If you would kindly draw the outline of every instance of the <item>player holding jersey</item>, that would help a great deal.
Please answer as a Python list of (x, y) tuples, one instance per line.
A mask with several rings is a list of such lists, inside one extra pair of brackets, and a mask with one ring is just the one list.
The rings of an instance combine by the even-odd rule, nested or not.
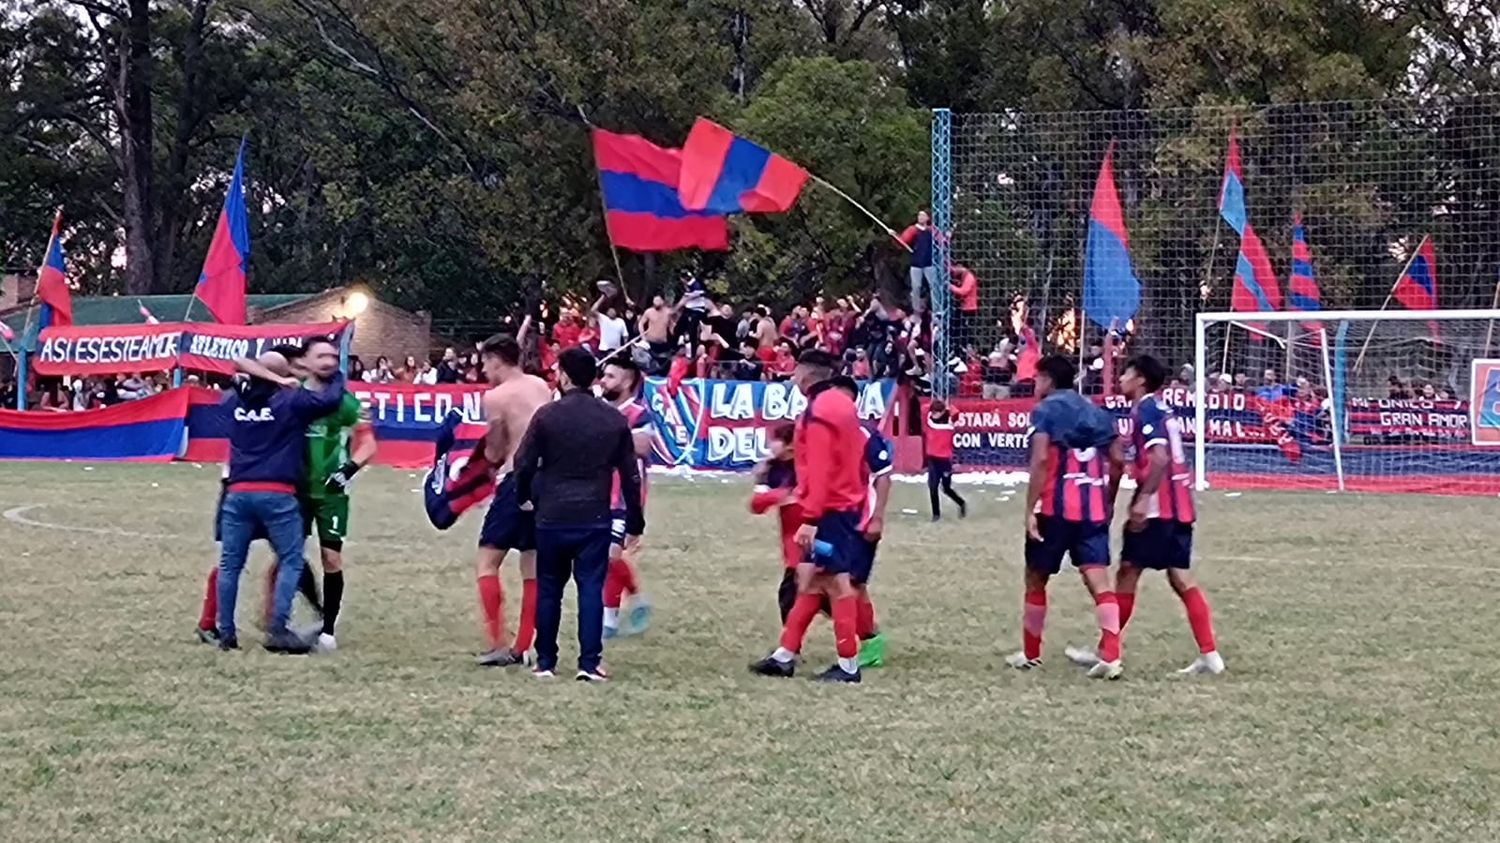
[[(621, 634), (630, 635), (644, 632), (650, 622), (651, 606), (640, 590), (638, 575), (630, 559), (639, 549), (626, 546), (626, 507), (621, 495), (619, 480), (617, 476), (612, 484), (611, 541), (604, 590), (603, 638), (609, 639)], [(616, 355), (605, 362), (600, 382), (602, 397), (623, 414), (631, 431), (641, 479), (641, 504), (645, 504), (647, 462), (652, 446), (652, 425), (649, 410), (639, 396), (642, 375), (634, 361), (625, 355)], [(623, 630), (620, 621), (622, 604), (627, 596), (632, 604)]]
[(1109, 584), (1109, 525), (1118, 483), (1124, 469), (1124, 454), (1111, 416), (1074, 390), (1076, 369), (1069, 359), (1056, 354), (1039, 362), (1035, 390), (1041, 400), (1032, 412), (1030, 436), (1030, 476), (1025, 513), (1025, 587), (1023, 617), (1023, 649), (1006, 660), (1011, 667), (1025, 670), (1040, 666), (1049, 579), (1059, 573), (1064, 555), (1069, 557), (1094, 601), (1101, 635), (1100, 664), (1112, 664), (1089, 674), (1111, 679), (1119, 677), (1119, 612), (1116, 597)]
[(1181, 422), (1156, 394), (1166, 379), (1166, 368), (1153, 357), (1142, 355), (1128, 361), (1120, 378), (1121, 390), (1133, 403), (1133, 474), (1136, 484), (1115, 588), (1120, 600), (1120, 626), (1123, 630), (1132, 613), (1139, 579), (1143, 570), (1164, 570), (1173, 589), (1182, 602), (1201, 655), (1180, 674), (1219, 674), (1225, 670), (1225, 663), (1217, 651), (1210, 607), (1190, 571), (1193, 529), (1196, 514), (1191, 487), (1191, 472), (1184, 453)]

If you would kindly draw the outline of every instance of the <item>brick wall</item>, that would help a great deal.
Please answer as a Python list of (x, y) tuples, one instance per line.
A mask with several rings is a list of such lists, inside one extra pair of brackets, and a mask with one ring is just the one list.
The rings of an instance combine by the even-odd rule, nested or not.
[[(413, 313), (380, 301), (370, 295), (368, 306), (355, 320), (355, 333), (351, 351), (368, 367), (373, 367), (376, 358), (382, 355), (391, 358), (393, 366), (398, 366), (408, 354), (421, 359), (429, 354), (431, 319), (429, 314), (421, 311)], [(281, 322), (286, 323), (315, 323), (347, 318), (347, 290), (334, 290), (301, 302), (265, 311), (252, 310), (248, 319), (253, 323)]]
[(26, 275), (8, 274), (0, 277), (0, 311), (28, 303), (35, 289), (36, 277), (31, 274)]

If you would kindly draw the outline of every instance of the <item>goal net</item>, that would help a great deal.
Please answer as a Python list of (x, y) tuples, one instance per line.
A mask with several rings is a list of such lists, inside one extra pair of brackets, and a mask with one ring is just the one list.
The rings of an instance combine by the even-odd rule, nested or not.
[(1500, 310), (1446, 311), (1348, 311), (1311, 313), (1199, 313), (1195, 333), (1196, 378), (1189, 394), (1163, 396), (1183, 414), (1191, 438), (1197, 486), (1222, 490), (1259, 489), (1456, 494), (1500, 494), (1500, 336), (1495, 332)]

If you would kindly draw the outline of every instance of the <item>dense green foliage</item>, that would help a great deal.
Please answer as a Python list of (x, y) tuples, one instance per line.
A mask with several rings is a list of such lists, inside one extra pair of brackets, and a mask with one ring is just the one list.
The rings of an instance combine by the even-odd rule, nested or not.
[[(165, 293), (187, 290), (197, 275), (241, 135), (249, 135), (253, 290), (309, 290), (361, 280), (392, 301), (452, 319), (494, 312), (517, 300), (527, 282), (578, 290), (613, 270), (588, 145), (587, 122), (677, 145), (696, 114), (708, 114), (772, 146), (858, 197), (890, 224), (904, 223), (927, 194), (927, 107), (983, 111), (1082, 109), (1113, 111), (1144, 107), (1462, 94), (1491, 90), (1496, 49), (1481, 3), (1460, 19), (1445, 4), (1396, 0), (1163, 0), (991, 2), (962, 0), (241, 0), (33, 0), (0, 24), (0, 265), (35, 266), (53, 207), (66, 208), (73, 274), (87, 292)], [(628, 282), (639, 292), (692, 262), (749, 296), (779, 299), (866, 284), (894, 249), (869, 220), (816, 186), (789, 216), (737, 221), (730, 255), (622, 256)], [(1137, 240), (1144, 261), (1160, 250), (1147, 222)]]

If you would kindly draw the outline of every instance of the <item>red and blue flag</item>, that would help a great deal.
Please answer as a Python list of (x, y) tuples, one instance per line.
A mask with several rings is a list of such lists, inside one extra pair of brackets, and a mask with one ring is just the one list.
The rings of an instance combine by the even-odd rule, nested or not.
[(618, 134), (596, 129), (593, 133), (593, 146), (605, 208), (606, 227), (611, 241), (617, 247), (639, 252), (661, 252), (692, 248), (722, 251), (729, 246), (727, 221), (721, 214), (703, 211), (688, 211), (679, 199), (678, 191), (682, 160), (681, 151), (659, 147), (638, 136)]
[(678, 190), (682, 203), (686, 208), (723, 214), (740, 213), (776, 213), (788, 211), (795, 202), (809, 177), (808, 172), (787, 159), (733, 133), (724, 127), (700, 117), (695, 122), (684, 145), (681, 178)]
[(1219, 212), (1224, 221), (1239, 234), (1243, 237), (1247, 221), (1244, 181), (1236, 129), (1231, 125), (1228, 148), (1221, 185), (1219, 200)]
[(243, 180), (246, 143), (241, 141), (232, 179), (196, 289), (195, 295), (207, 308), (216, 321), (226, 324), (246, 324), (246, 302), (247, 264), (250, 253), (250, 241)]
[[(1431, 236), (1424, 238), (1415, 255), (1399, 278), (1393, 290), (1394, 298), (1409, 310), (1438, 310), (1438, 286), (1435, 249)], [(1439, 327), (1436, 321), (1428, 322), (1433, 338), (1439, 335)]]
[[(1282, 301), (1280, 288), (1265, 247), (1252, 225), (1247, 220), (1242, 234), (1240, 250), (1235, 268), (1230, 310), (1237, 312), (1268, 312), (1281, 310)], [(1261, 334), (1251, 331), (1252, 340), (1259, 341)], [(1264, 324), (1251, 323), (1261, 331), (1265, 330)]]
[[(1292, 267), (1288, 289), (1288, 308), (1293, 311), (1310, 312), (1322, 310), (1320, 290), (1315, 278), (1311, 256), (1300, 212), (1294, 215), (1292, 251)], [(1322, 329), (1322, 323), (1315, 321), (1303, 322), (1304, 329), (1316, 333)]]
[(1115, 144), (1111, 141), (1099, 171), (1091, 204), (1085, 252), (1084, 311), (1091, 320), (1107, 329), (1123, 326), (1135, 315), (1140, 303), (1140, 283), (1133, 270), (1129, 252), (1128, 239), (1114, 176), (1112, 161)]
[(39, 271), (36, 289), (36, 295), (41, 304), (38, 324), (40, 328), (69, 326), (73, 324), (70, 289), (67, 284), (64, 254), (61, 239), (62, 212), (57, 211), (43, 262)]

